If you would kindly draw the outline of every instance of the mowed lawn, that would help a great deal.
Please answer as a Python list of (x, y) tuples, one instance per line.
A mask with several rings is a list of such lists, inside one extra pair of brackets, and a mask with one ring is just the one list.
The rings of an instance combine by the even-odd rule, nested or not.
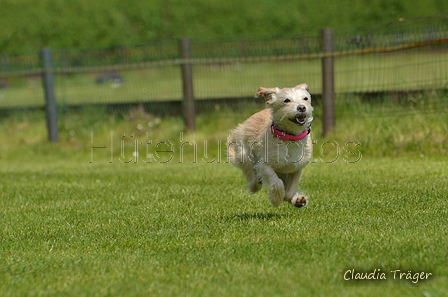
[[(301, 187), (310, 197), (310, 204), (302, 211), (285, 204), (273, 209), (269, 204), (266, 189), (255, 195), (247, 194), (241, 172), (226, 163), (185, 162), (124, 164), (118, 161), (111, 164), (106, 161), (89, 163), (89, 157), (75, 154), (67, 159), (53, 155), (9, 160), (0, 167), (1, 184), (0, 203), (0, 296), (446, 296), (448, 292), (448, 200), (448, 161), (445, 156), (429, 156), (375, 158), (364, 155), (358, 163), (346, 163), (342, 158), (332, 163), (318, 162), (310, 164), (304, 171)], [(386, 279), (355, 280), (357, 273)]]

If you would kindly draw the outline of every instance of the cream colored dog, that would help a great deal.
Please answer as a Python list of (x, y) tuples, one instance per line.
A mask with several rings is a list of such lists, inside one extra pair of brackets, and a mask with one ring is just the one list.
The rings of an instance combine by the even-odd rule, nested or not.
[(248, 182), (247, 186), (251, 193), (255, 193), (261, 189), (262, 183), (269, 191), (269, 198), (272, 205), (276, 207), (283, 201), (288, 201), (294, 206), (300, 208), (306, 206), (308, 202), (308, 197), (297, 192), (296, 187), (303, 169), (310, 161), (312, 154), (312, 143), (310, 135), (310, 125), (313, 119), (312, 113), (311, 98), (306, 84), (301, 84), (291, 88), (259, 88), (256, 97), (264, 96), (268, 108), (253, 115), (231, 132), (227, 142), (229, 162), (242, 170)]

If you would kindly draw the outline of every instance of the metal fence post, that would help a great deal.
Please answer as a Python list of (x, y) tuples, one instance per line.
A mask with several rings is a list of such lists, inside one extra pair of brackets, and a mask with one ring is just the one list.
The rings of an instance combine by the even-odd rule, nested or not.
[[(183, 86), (182, 111), (185, 125), (187, 130), (191, 131), (195, 131), (195, 103), (194, 99), (193, 78), (192, 63), (182, 62), (181, 64), (182, 82)], [(189, 38), (180, 38), (179, 43), (180, 57), (183, 59), (187, 59), (191, 58), (191, 44)]]
[(54, 82), (53, 65), (52, 56), (50, 48), (42, 48), (40, 54), (42, 70), (43, 85), (45, 93), (46, 107), (46, 115), (47, 121), (48, 137), (49, 141), (56, 142), (58, 139), (57, 116), (57, 109), (56, 102), (54, 94)]
[[(334, 77), (334, 58), (330, 56), (331, 57), (325, 57), (325, 55), (322, 59), (322, 92), (323, 114), (323, 136), (327, 135), (335, 126), (335, 108)], [(333, 52), (334, 47), (333, 36), (333, 29), (328, 28), (321, 30), (322, 50), (323, 54)]]

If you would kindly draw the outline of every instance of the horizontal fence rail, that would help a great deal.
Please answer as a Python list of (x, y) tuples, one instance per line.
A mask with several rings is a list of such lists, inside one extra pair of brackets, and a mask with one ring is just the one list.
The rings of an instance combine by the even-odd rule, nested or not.
[[(53, 72), (57, 74), (91, 73), (101, 71), (123, 71), (144, 69), (169, 66), (179, 66), (185, 64), (203, 65), (212, 64), (237, 63), (239, 62), (244, 63), (270, 62), (320, 59), (330, 57), (339, 57), (370, 54), (377, 54), (394, 52), (409, 49), (419, 48), (423, 47), (448, 44), (448, 38), (442, 38), (433, 40), (400, 44), (391, 46), (375, 47), (370, 47), (359, 49), (352, 49), (339, 51), (323, 52), (304, 54), (303, 53), (297, 54), (271, 55), (253, 56), (248, 56), (224, 58), (217, 57), (215, 58), (179, 58), (167, 60), (142, 62), (100, 66), (58, 67), (54, 67)], [(28, 76), (33, 75), (40, 75), (43, 69), (39, 67), (31, 70), (5, 71), (0, 71), (0, 77)]]

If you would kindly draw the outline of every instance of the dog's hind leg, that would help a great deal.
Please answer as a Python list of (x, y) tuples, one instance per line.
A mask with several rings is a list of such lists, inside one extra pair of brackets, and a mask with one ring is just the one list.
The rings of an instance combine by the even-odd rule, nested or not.
[(285, 187), (285, 196), (284, 200), (289, 202), (294, 206), (300, 208), (305, 207), (308, 203), (308, 197), (302, 194), (297, 193), (297, 184), (300, 179), (301, 174), (301, 170), (290, 174), (288, 174), (284, 177)]
[(262, 185), (260, 177), (257, 174), (254, 168), (254, 163), (249, 157), (247, 153), (247, 149), (242, 145), (233, 140), (234, 139), (229, 138), (229, 140), (227, 144), (228, 148), (228, 159), (230, 163), (241, 169), (248, 183), (246, 186), (252, 194), (258, 192), (261, 188)]
[(258, 192), (261, 188), (262, 187), (262, 183), (260, 179), (257, 176), (249, 182), (247, 186), (248, 187), (250, 192), (254, 194), (254, 193)]
[(260, 162), (255, 167), (259, 176), (260, 176), (263, 184), (268, 188), (269, 192), (269, 199), (272, 205), (275, 207), (279, 206), (284, 199), (285, 194), (285, 190), (283, 181), (279, 178), (272, 167), (264, 163)]
[(254, 166), (253, 163), (249, 164), (249, 162), (244, 163), (246, 164), (241, 164), (240, 168), (241, 168), (248, 183), (246, 186), (252, 194), (256, 193), (257, 192), (261, 189), (262, 185), (262, 183), (260, 177), (256, 174), (258, 173), (254, 170)]

